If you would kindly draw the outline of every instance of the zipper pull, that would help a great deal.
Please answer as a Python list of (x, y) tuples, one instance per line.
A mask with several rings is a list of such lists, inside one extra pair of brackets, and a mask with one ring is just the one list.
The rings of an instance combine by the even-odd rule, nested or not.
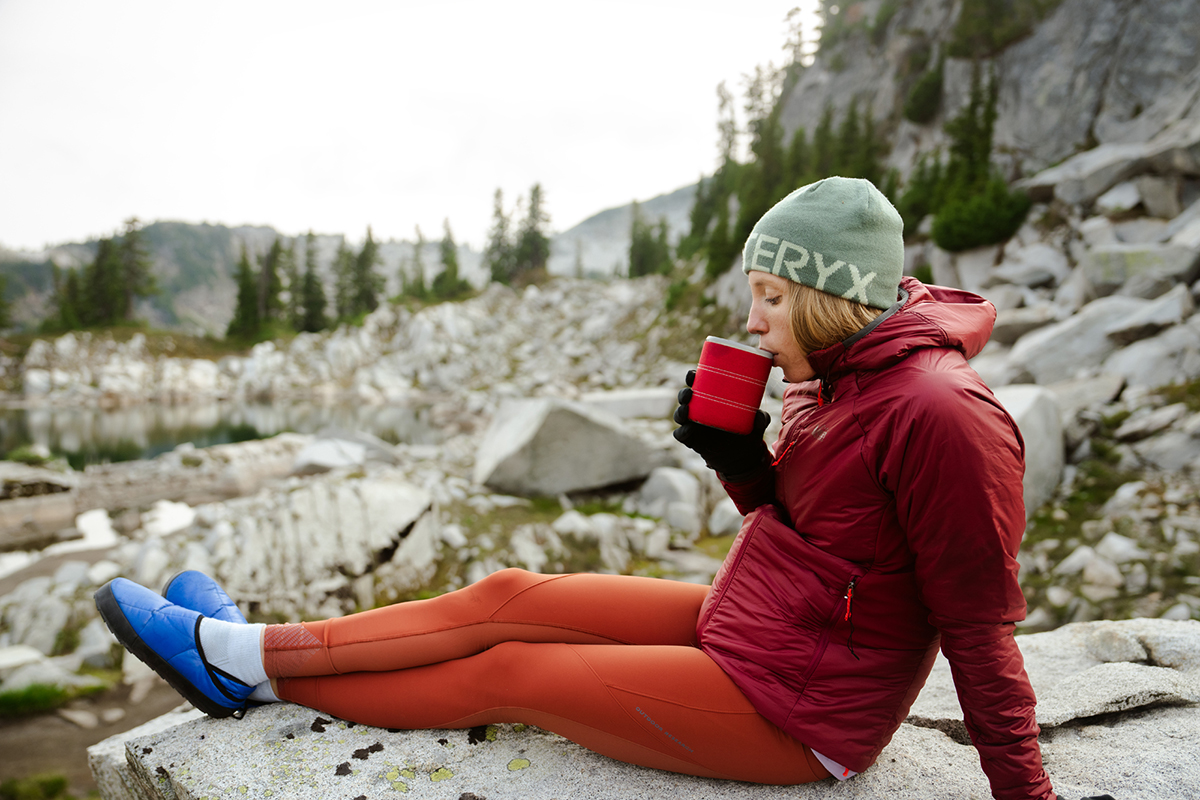
[(857, 655), (854, 650), (852, 642), (854, 630), (852, 616), (853, 593), (859, 576), (853, 576), (849, 581), (844, 598), (846, 601), (846, 608), (844, 617), (844, 621), (849, 622), (849, 633), (847, 639), (847, 648), (856, 660), (861, 660)]

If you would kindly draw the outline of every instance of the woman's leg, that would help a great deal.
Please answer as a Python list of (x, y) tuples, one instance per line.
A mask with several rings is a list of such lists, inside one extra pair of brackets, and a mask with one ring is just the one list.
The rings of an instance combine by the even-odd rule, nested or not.
[[(404, 729), (461, 728), (500, 722), (523, 722), (556, 732), (594, 751), (625, 762), (699, 776), (778, 784), (802, 783), (829, 777), (810, 750), (760, 716), (718, 665), (696, 647), (680, 646), (531, 643), (508, 641), (470, 657), (397, 671), (277, 679), (279, 697), (363, 724)], [(654, 617), (654, 608), (645, 608), (643, 618)]]
[(471, 656), (505, 641), (598, 644), (696, 646), (696, 619), (708, 588), (704, 586), (640, 577), (595, 574), (541, 575), (510, 568), (494, 574), (469, 587), (431, 599), (397, 604), (326, 621), (267, 626), (263, 637), (265, 670), (271, 678), (328, 675), (356, 672), (397, 670)]

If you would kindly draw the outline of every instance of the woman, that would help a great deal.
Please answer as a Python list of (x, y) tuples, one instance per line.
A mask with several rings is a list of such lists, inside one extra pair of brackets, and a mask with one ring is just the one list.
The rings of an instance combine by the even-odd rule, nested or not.
[(223, 591), (203, 575), (183, 573), (159, 595), (119, 578), (96, 593), (101, 614), (122, 644), (157, 670), (194, 704), (216, 717), (238, 713), (251, 701), (291, 700), (357, 722), (397, 728), (459, 728), (499, 722), (533, 723), (621, 761), (701, 776), (780, 784), (848, 777), (869, 767), (900, 724), (927, 675), (939, 644), (951, 662), (968, 725), (997, 798), (1054, 798), (1039, 756), (1033, 696), (1011, 633), (1025, 611), (1014, 560), (1025, 522), (1021, 498), (1022, 444), (1012, 421), (966, 364), (989, 336), (995, 309), (974, 295), (902, 281), (903, 247), (899, 215), (867, 181), (833, 178), (799, 189), (766, 214), (752, 232), (743, 257), (753, 296), (748, 326), (792, 383), (785, 396), (783, 430), (773, 452), (763, 443), (764, 413), (754, 434), (736, 436), (688, 421), (689, 388), (681, 391), (676, 437), (715, 468), (748, 520), (712, 587), (609, 574), (544, 576), (508, 569), (455, 593), (330, 620), (292, 625), (247, 625)]

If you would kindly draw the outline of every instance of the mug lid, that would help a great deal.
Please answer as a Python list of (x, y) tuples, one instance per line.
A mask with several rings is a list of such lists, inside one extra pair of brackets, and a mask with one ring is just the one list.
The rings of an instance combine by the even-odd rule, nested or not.
[(770, 352), (753, 346), (720, 337), (712, 336), (707, 336), (705, 342), (710, 342), (738, 349), (762, 357), (767, 358), (773, 361), (774, 357)]

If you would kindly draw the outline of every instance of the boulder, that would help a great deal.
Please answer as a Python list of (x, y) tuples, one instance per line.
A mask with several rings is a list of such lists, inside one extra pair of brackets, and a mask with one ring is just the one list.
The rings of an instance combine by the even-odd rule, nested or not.
[(1118, 240), (1113, 224), (1106, 216), (1098, 215), (1086, 219), (1078, 226), (1078, 231), (1087, 247), (1094, 247), (1103, 245), (1116, 244)]
[(991, 340), (1010, 346), (1027, 333), (1055, 322), (1057, 317), (1054, 307), (1047, 304), (1023, 308), (1015, 308), (999, 311), (992, 331)]
[(1123, 296), (1112, 296), (1098, 299), (1086, 305), (1077, 313), (1063, 321), (1034, 330), (1019, 339), (1010, 353), (1010, 361), (1015, 369), (1025, 372), (1038, 384), (1047, 384), (1073, 377), (1081, 370), (1099, 366), (1107, 356), (1116, 349), (1116, 345), (1104, 332), (1115, 317), (1126, 315), (1143, 307), (1147, 301)]
[(1178, 174), (1164, 176), (1148, 175), (1139, 176), (1136, 181), (1137, 190), (1147, 214), (1151, 216), (1169, 220), (1178, 216), (1182, 210), (1180, 203), (1182, 183)]
[(1068, 205), (1089, 205), (1113, 186), (1144, 171), (1147, 163), (1147, 145), (1143, 143), (1108, 143), (1078, 154), (1057, 165), (1018, 182), (1018, 186), (1025, 188), (1035, 200), (1045, 200), (1051, 196)]
[(701, 496), (701, 486), (699, 480), (688, 471), (672, 467), (658, 467), (652, 471), (636, 496), (636, 505), (638, 512), (653, 517), (665, 519), (672, 528), (694, 534), (699, 533), (702, 522), (699, 515)]
[(1098, 197), (1095, 202), (1095, 210), (1106, 215), (1115, 216), (1131, 211), (1139, 205), (1142, 201), (1138, 186), (1134, 181), (1126, 181), (1116, 185)]
[(1200, 375), (1200, 326), (1193, 315), (1185, 324), (1172, 326), (1156, 336), (1138, 341), (1107, 356), (1101, 366), (1101, 371), (1123, 377), (1130, 386), (1153, 388), (1176, 382), (1182, 382)]
[(1008, 385), (995, 390), (996, 397), (1014, 419), (1025, 443), (1025, 472), (1023, 478), (1023, 493), (1027, 519), (1031, 517), (1042, 505), (1053, 497), (1061, 477), (1064, 461), (1062, 428), (1059, 410), (1050, 391), (1044, 387), (1028, 385)]
[(563, 493), (598, 488), (645, 477), (656, 467), (667, 465), (669, 458), (664, 451), (656, 450), (623, 428), (619, 419), (578, 403), (554, 398), (540, 398), (505, 403), (497, 412), (477, 451), (474, 472), (474, 482), (511, 494), (554, 496)]
[(678, 406), (677, 397), (679, 389), (684, 385), (680, 382), (679, 386), (620, 389), (608, 391), (584, 393), (579, 399), (582, 404), (620, 418), (663, 418), (670, 417)]
[(737, 533), (740, 528), (744, 518), (731, 498), (726, 497), (717, 503), (709, 517), (708, 526), (709, 535), (722, 536)]
[[(947, 661), (939, 654), (930, 677), (907, 718), (872, 768), (844, 783), (827, 780), (801, 786), (770, 786), (692, 777), (633, 766), (600, 756), (547, 731), (522, 725), (500, 724), (465, 730), (391, 731), (345, 722), (293, 704), (273, 704), (249, 710), (242, 720), (207, 719), (195, 711), (173, 713), (89, 747), (89, 763), (104, 800), (295, 794), (302, 785), (305, 797), (372, 797), (394, 792), (413, 792), (435, 800), (579, 797), (609, 800), (646, 796), (722, 797), (731, 800), (862, 800), (887, 797), (899, 800), (947, 800), (990, 795), (976, 749), (969, 746)], [(1054, 631), (1017, 637), (1037, 697), (1044, 765), (1061, 797), (1110, 793), (1118, 797), (1186, 796), (1200, 781), (1200, 767), (1190, 755), (1200, 747), (1200, 715), (1196, 715), (1197, 672), (1200, 667), (1200, 623), (1142, 619), (1071, 624)]]
[(1114, 224), (1114, 229), (1117, 236), (1118, 242), (1133, 244), (1152, 244), (1162, 242), (1169, 224), (1164, 220), (1146, 216), (1140, 216), (1119, 221)]
[(1173, 289), (1143, 307), (1113, 321), (1105, 330), (1105, 334), (1119, 346), (1123, 347), (1141, 339), (1156, 335), (1164, 329), (1180, 323), (1187, 319), (1195, 311), (1195, 304), (1187, 284), (1177, 284)]
[(1139, 273), (1151, 273), (1180, 282), (1189, 283), (1197, 278), (1197, 268), (1200, 264), (1200, 251), (1180, 245), (1120, 243), (1114, 245), (1100, 246), (1090, 249), (1078, 269), (1082, 270), (1097, 293), (1103, 295), (1114, 292), (1133, 276)]
[(1114, 433), (1114, 437), (1120, 441), (1134, 441), (1146, 438), (1167, 428), (1188, 415), (1188, 407), (1182, 403), (1178, 403), (1151, 410), (1147, 409), (1145, 413), (1136, 413), (1130, 416)]

